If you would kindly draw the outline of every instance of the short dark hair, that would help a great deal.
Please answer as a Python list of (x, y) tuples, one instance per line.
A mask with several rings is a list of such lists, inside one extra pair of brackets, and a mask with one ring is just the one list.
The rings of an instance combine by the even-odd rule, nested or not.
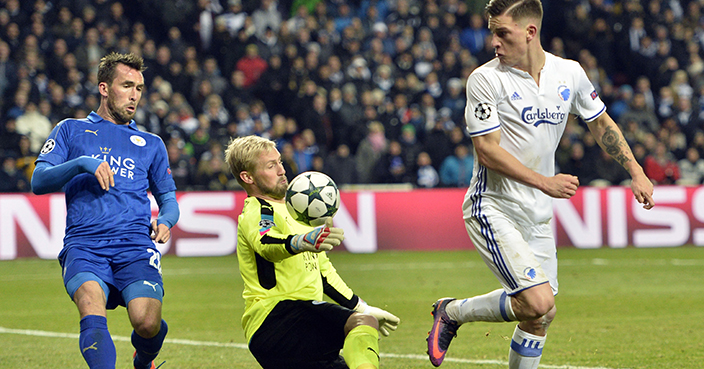
[(98, 70), (98, 83), (107, 82), (105, 83), (111, 84), (115, 77), (116, 72), (115, 71), (118, 64), (123, 64), (133, 69), (143, 72), (146, 68), (144, 64), (143, 58), (136, 55), (134, 53), (122, 54), (116, 52), (112, 52), (101, 59)]
[(504, 14), (511, 17), (516, 20), (531, 17), (536, 18), (540, 21), (542, 21), (543, 15), (543, 8), (540, 0), (490, 0), (485, 8), (486, 15), (490, 17), (495, 17)]

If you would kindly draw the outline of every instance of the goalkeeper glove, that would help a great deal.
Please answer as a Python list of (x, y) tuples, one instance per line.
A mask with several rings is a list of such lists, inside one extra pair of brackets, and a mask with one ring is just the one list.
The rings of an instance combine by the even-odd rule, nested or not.
[(317, 227), (312, 231), (304, 234), (294, 235), (290, 241), (290, 248), (296, 253), (307, 251), (315, 252), (328, 251), (342, 242), (344, 238), (344, 229), (332, 227), (327, 224), (322, 226)]
[(369, 305), (360, 298), (359, 297), (359, 301), (354, 310), (359, 313), (371, 315), (375, 317), (378, 320), (380, 333), (384, 336), (388, 336), (391, 331), (395, 331), (400, 323), (400, 319), (394, 315), (382, 309), (375, 307)]

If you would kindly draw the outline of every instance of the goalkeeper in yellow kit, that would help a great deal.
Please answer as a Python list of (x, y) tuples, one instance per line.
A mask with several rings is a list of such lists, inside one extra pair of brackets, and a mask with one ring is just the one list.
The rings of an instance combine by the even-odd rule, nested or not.
[[(336, 272), (325, 252), (340, 244), (344, 238), (343, 230), (328, 224), (314, 228), (297, 223), (288, 213), (284, 201), (288, 184), (280, 155), (273, 141), (257, 136), (247, 136), (232, 140), (225, 151), (226, 161), (231, 171), (248, 194), (242, 213), (238, 219), (238, 239), (237, 250), (240, 272), (244, 282), (245, 311), (242, 322), (250, 351), (263, 368), (352, 368), (356, 369), (379, 368), (378, 344), (379, 332), (385, 335), (397, 328), (400, 319), (390, 313), (368, 305), (351, 290)], [(337, 304), (322, 301), (324, 293)]]

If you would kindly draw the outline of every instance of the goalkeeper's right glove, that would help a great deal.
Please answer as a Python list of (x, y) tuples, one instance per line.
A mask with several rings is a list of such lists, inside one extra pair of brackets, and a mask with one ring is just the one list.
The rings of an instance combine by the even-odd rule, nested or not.
[(374, 316), (377, 320), (379, 325), (379, 332), (384, 336), (389, 336), (390, 331), (395, 331), (400, 323), (400, 319), (394, 315), (382, 309), (368, 305), (368, 304), (360, 298), (354, 310), (359, 313), (366, 314)]
[(331, 249), (340, 244), (344, 239), (344, 229), (332, 227), (326, 224), (315, 228), (315, 229), (310, 232), (293, 236), (290, 241), (290, 247), (296, 254), (305, 251), (317, 252), (333, 250)]

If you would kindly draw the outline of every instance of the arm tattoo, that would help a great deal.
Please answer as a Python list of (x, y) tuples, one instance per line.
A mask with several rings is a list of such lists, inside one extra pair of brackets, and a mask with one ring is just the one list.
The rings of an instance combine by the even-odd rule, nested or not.
[(607, 127), (601, 139), (604, 146), (606, 152), (611, 156), (620, 164), (623, 166), (630, 160), (623, 151), (622, 145), (624, 145), (620, 138), (617, 131), (611, 127)]

